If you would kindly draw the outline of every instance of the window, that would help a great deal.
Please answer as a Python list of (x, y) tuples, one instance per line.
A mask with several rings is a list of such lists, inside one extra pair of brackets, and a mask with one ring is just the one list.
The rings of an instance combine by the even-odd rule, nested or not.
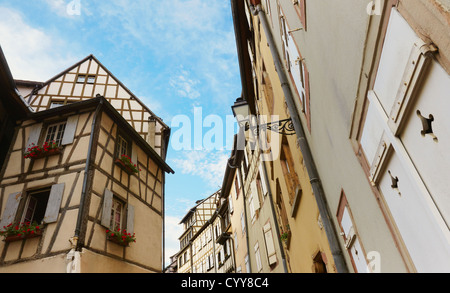
[(282, 142), (282, 147), (280, 156), (280, 160), (282, 168), (285, 181), (287, 186), (289, 197), (289, 202), (292, 206), (294, 204), (295, 198), (300, 188), (298, 177), (295, 171), (294, 166), (294, 162), (292, 156), (286, 137), (283, 137)]
[(245, 261), (246, 273), (250, 273), (251, 271), (249, 259), (248, 253), (245, 257)]
[(35, 222), (39, 224), (41, 223), (44, 217), (49, 197), (50, 193), (50, 189), (33, 192), (28, 195), (27, 200), (24, 211), (23, 217), (21, 222), (31, 222), (31, 223)]
[(113, 198), (113, 200), (111, 212), (111, 219), (110, 228), (113, 229), (118, 229), (116, 228), (122, 229), (123, 210), (124, 206), (123, 202), (117, 199), (118, 198)]
[(96, 77), (95, 75), (91, 75), (80, 74), (77, 78), (77, 83), (83, 83), (88, 82), (86, 83), (91, 84), (95, 83)]
[(252, 219), (252, 223), (255, 219), (256, 221), (257, 212), (260, 208), (260, 203), (256, 181), (252, 181), (251, 184), (251, 192), (249, 196), (248, 202), (250, 209), (250, 215)]
[(47, 133), (46, 133), (44, 142), (48, 142), (53, 141), (59, 146), (61, 144), (66, 126), (66, 121), (63, 122), (49, 125), (47, 129)]
[(304, 30), (306, 30), (307, 25), (306, 20), (306, 0), (293, 0), (294, 7), (297, 13), (302, 24)]
[(280, 185), (278, 178), (276, 180), (276, 206), (278, 210), (278, 219), (279, 225), (281, 225), (280, 229), (280, 233), (282, 234), (286, 232), (288, 232), (289, 223), (285, 203), (284, 205), (283, 197)]
[(263, 86), (262, 87), (262, 88), (268, 108), (270, 114), (273, 114), (274, 102), (274, 95), (271, 81), (269, 76), (266, 70), (265, 64), (263, 62), (262, 64), (262, 77), (261, 82)]
[(18, 221), (22, 222), (25, 221), (36, 222), (39, 224), (46, 224), (56, 222), (58, 217), (65, 184), (56, 184), (48, 188), (37, 190), (29, 191), (24, 198), (25, 202), (23, 209), (19, 210), (19, 206), (22, 199), (22, 192), (16, 192), (9, 195), (6, 204), (5, 209), (2, 214), (0, 225), (2, 227)]
[(268, 223), (264, 225), (263, 230), (266, 247), (266, 251), (267, 253), (269, 266), (271, 266), (277, 263), (277, 259), (276, 254), (274, 241), (271, 227), (270, 223)]
[(30, 132), (27, 143), (27, 148), (28, 148), (34, 145), (38, 145), (41, 139), (42, 133), (45, 128), (45, 133), (43, 136), (41, 143), (42, 143), (54, 140), (58, 145), (67, 145), (73, 143), (77, 127), (78, 119), (78, 115), (74, 115), (67, 118), (67, 120), (62, 122), (54, 123), (47, 126), (42, 122), (35, 124), (31, 126)]
[(255, 258), (256, 260), (257, 272), (260, 272), (262, 269), (262, 265), (258, 242), (256, 242), (256, 244), (254, 246)]
[(49, 108), (51, 109), (59, 107), (70, 104), (74, 103), (74, 101), (69, 101), (62, 99), (52, 99), (50, 102), (50, 106)]
[(326, 264), (324, 259), (326, 259), (324, 254), (323, 253), (319, 251), (315, 256), (313, 259), (313, 272), (316, 273), (327, 273), (327, 271)]
[(117, 157), (119, 157), (122, 155), (129, 155), (129, 143), (123, 136), (119, 135), (118, 136), (116, 146)]
[[(102, 212), (101, 225), (106, 228), (111, 229), (118, 227), (122, 229), (126, 229), (128, 234), (129, 233), (133, 234), (134, 230), (134, 206), (127, 203), (119, 198), (119, 196), (115, 196), (111, 190), (105, 189), (103, 197), (103, 203)], [(117, 227), (113, 227), (114, 224)]]
[(305, 59), (301, 56), (300, 51), (291, 34), (295, 32), (297, 29), (290, 30), (289, 25), (283, 12), (281, 7), (278, 7), (281, 32), (282, 47), (283, 51), (283, 56), (286, 63), (286, 68), (289, 74), (290, 79), (294, 86), (302, 106), (302, 111), (305, 115), (307, 119), (307, 124), (309, 131), (311, 131), (310, 118), (310, 97), (309, 72), (305, 63)]
[(354, 270), (361, 273), (366, 272), (367, 268), (367, 262), (362, 249), (361, 244), (358, 237), (356, 232), (356, 228), (353, 222), (353, 218), (351, 214), (351, 211), (348, 205), (347, 199), (343, 191), (342, 191), (340, 200), (338, 208), (337, 217), (341, 230), (341, 234), (344, 240), (346, 248), (350, 256)]
[(241, 211), (241, 227), (242, 235), (245, 235), (246, 231), (245, 226), (246, 228), (245, 221), (245, 216), (243, 211)]

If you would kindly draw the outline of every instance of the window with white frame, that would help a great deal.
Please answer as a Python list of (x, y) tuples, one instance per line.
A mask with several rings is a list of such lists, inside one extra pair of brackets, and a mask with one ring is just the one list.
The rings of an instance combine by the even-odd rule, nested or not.
[(259, 244), (257, 241), (255, 245), (254, 244), (254, 249), (256, 264), (257, 272), (260, 272), (262, 269), (262, 264), (261, 257), (260, 253)]
[(117, 198), (113, 198), (111, 213), (111, 219), (110, 228), (113, 229), (122, 229), (123, 227), (122, 223), (123, 217), (124, 203), (118, 199)]
[(122, 135), (118, 135), (116, 143), (116, 149), (118, 158), (119, 157), (123, 155), (129, 155), (129, 143)]
[(66, 126), (66, 121), (58, 123), (52, 124), (47, 127), (47, 133), (46, 133), (44, 142), (55, 142), (58, 146), (61, 145), (61, 144)]
[(282, 43), (283, 56), (285, 63), (286, 69), (291, 80), (294, 85), (302, 107), (302, 111), (305, 115), (307, 119), (308, 129), (310, 129), (310, 97), (309, 76), (309, 72), (307, 68), (305, 59), (301, 56), (299, 48), (291, 34), (298, 29), (297, 28), (291, 29), (280, 5), (279, 7), (278, 5), (280, 25), (280, 31)]

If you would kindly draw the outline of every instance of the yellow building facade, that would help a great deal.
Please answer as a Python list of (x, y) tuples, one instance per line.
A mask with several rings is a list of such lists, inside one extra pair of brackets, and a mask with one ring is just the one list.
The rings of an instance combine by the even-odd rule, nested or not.
[[(235, 25), (247, 27), (251, 36), (246, 41), (238, 42), (238, 51), (241, 55), (241, 70), (252, 72), (252, 83), (247, 82), (247, 86), (253, 88), (242, 92), (254, 92), (253, 98), (245, 98), (250, 105), (250, 111), (256, 118), (259, 128), (258, 136), (253, 136), (253, 140), (257, 140), (255, 152), (250, 151), (246, 154), (254, 154), (259, 153), (259, 159), (252, 163), (253, 167), (260, 170), (260, 174), (267, 174), (267, 182), (261, 179), (257, 182), (259, 186), (268, 185), (268, 196), (264, 201), (271, 200), (277, 227), (268, 226), (273, 235), (277, 236), (282, 244), (283, 256), (288, 272), (295, 273), (333, 273), (337, 271), (329, 243), (311, 184), (311, 179), (306, 168), (304, 159), (291, 123), (289, 112), (285, 101), (283, 89), (267, 37), (260, 20), (252, 10), (253, 8), (248, 1), (235, 1)], [(308, 119), (308, 112), (307, 105), (309, 92), (307, 71), (303, 70), (304, 91), (295, 93), (297, 98), (304, 101), (303, 119)], [(249, 62), (245, 63), (246, 57)]]
[[(36, 108), (16, 123), (15, 131), (0, 173), (0, 192), (1, 228), (4, 241), (0, 241), (0, 272), (92, 273), (161, 272), (164, 252), (162, 238), (164, 228), (164, 193), (165, 173), (173, 172), (160, 155), (147, 141), (150, 136), (140, 133), (119, 113), (120, 109), (113, 106), (114, 101), (92, 91), (89, 95), (77, 96), (69, 88), (97, 88), (99, 79), (104, 79), (116, 84), (116, 90), (120, 84), (92, 55), (27, 95), (27, 100), (46, 107)], [(96, 68), (90, 75), (91, 81), (86, 78), (89, 68)], [(141, 114), (146, 111), (139, 103)], [(117, 99), (126, 99), (122, 94)]]

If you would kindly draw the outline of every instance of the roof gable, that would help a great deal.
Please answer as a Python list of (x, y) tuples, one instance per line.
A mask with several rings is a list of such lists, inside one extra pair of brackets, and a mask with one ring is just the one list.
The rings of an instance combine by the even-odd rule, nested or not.
[[(25, 97), (33, 110), (37, 112), (49, 109), (55, 107), (94, 98), (98, 95), (103, 96), (119, 113), (147, 142), (149, 138), (149, 119), (153, 117), (156, 121), (156, 137), (169, 127), (157, 116), (141, 101), (121, 82), (100, 62), (92, 55), (90, 55), (52, 78), (37, 88)], [(162, 146), (164, 139), (158, 139), (154, 146), (158, 153), (161, 153)]]

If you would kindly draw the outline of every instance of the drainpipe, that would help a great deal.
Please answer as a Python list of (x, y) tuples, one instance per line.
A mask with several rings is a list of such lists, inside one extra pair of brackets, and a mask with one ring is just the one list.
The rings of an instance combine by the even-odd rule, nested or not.
[(280, 81), (287, 105), (297, 137), (297, 142), (301, 149), (312, 187), (323, 223), (335, 264), (336, 268), (339, 273), (349, 273), (339, 242), (337, 233), (331, 219), (323, 189), (312, 155), (310, 148), (306, 139), (305, 133), (299, 117), (289, 83), (276, 48), (274, 40), (264, 12), (261, 7), (261, 4), (252, 7), (252, 14), (256, 16), (260, 19), (263, 29), (266, 35), (269, 46)]
[(85, 201), (87, 190), (87, 182), (89, 178), (89, 169), (91, 162), (91, 157), (92, 149), (94, 141), (95, 131), (96, 122), (100, 111), (103, 106), (104, 98), (97, 96), (97, 98), (100, 98), (99, 103), (94, 114), (91, 130), (90, 142), (89, 143), (86, 163), (83, 183), (80, 204), (79, 211), (76, 225), (75, 234), (73, 238), (74, 242), (73, 244), (76, 250), (81, 248), (78, 242), (79, 237), (80, 233), (83, 216), (85, 205)]

